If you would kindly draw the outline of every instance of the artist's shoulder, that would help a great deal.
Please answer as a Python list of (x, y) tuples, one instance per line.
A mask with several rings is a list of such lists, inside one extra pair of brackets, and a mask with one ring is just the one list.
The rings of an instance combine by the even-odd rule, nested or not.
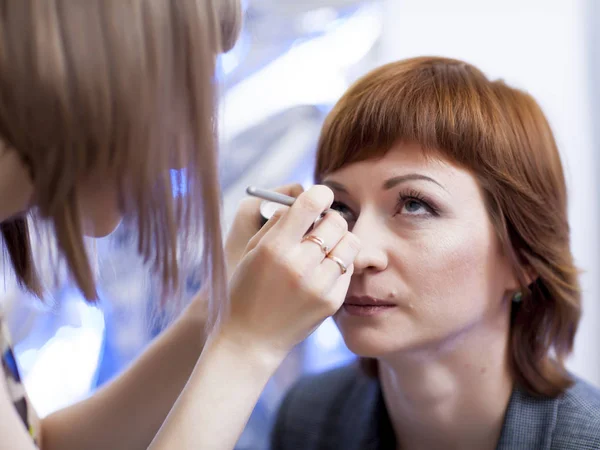
[(588, 446), (583, 448), (600, 448), (600, 389), (579, 378), (574, 377), (574, 384), (559, 397), (558, 403), (555, 432), (553, 434), (553, 443), (559, 448), (563, 448), (559, 445), (564, 442), (564, 448), (579, 448), (581, 447), (568, 447), (577, 441)]

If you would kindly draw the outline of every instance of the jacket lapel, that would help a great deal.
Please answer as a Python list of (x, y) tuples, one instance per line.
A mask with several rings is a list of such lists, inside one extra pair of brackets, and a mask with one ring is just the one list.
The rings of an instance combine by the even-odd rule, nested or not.
[[(380, 386), (377, 380), (361, 375), (348, 393), (336, 419), (342, 437), (338, 447), (347, 450), (394, 450), (396, 446), (394, 433), (384, 403)], [(511, 396), (505, 417), (497, 450), (520, 450), (525, 449), (550, 450), (552, 434), (556, 426), (559, 400), (533, 397), (519, 388), (515, 388)]]
[(361, 374), (360, 378), (348, 396), (338, 416), (338, 422), (343, 430), (342, 439), (338, 448), (346, 450), (395, 450), (395, 438), (384, 403), (379, 382)]

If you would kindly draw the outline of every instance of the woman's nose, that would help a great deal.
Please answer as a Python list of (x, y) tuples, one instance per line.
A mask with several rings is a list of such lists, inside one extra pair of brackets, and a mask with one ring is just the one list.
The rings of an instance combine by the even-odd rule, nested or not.
[(387, 255), (384, 249), (383, 240), (384, 231), (379, 229), (377, 222), (367, 217), (359, 217), (351, 230), (361, 240), (361, 250), (357, 256), (354, 263), (354, 274), (360, 274), (369, 271), (380, 271), (386, 269), (388, 262)]

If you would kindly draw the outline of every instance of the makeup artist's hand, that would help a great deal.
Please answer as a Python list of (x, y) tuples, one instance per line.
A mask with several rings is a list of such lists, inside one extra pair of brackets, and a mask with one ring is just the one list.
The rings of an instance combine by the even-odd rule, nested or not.
[(333, 193), (326, 186), (315, 186), (299, 196), (293, 206), (286, 210), (279, 210), (269, 222), (250, 240), (230, 281), (231, 310), (229, 316), (224, 318), (219, 331), (245, 348), (260, 348), (281, 359), (297, 344), (307, 337), (323, 320), (332, 315), (340, 308), (345, 298), (353, 268), (353, 263), (360, 249), (359, 239), (349, 232), (345, 220), (335, 212), (329, 212), (308, 234), (321, 239), (326, 247), (325, 252), (319, 242), (303, 239), (305, 234), (322, 212), (329, 208), (333, 200)]
[[(260, 206), (263, 200), (253, 197), (248, 197), (242, 201), (238, 209), (233, 223), (226, 239), (225, 248), (226, 261), (229, 277), (233, 274), (243, 255), (250, 240), (258, 233), (261, 228)], [(298, 197), (304, 190), (300, 184), (289, 184), (272, 190), (293, 197)], [(281, 207), (287, 209), (287, 207), (283, 206)]]

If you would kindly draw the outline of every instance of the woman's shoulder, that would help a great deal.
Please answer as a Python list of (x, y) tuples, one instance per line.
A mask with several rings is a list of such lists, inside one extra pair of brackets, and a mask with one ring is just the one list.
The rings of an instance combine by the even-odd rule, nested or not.
[(332, 407), (338, 407), (350, 400), (355, 401), (360, 398), (371, 395), (378, 386), (377, 382), (364, 374), (356, 363), (324, 372), (304, 376), (292, 386), (282, 402), (282, 406), (297, 413), (307, 412), (313, 415), (315, 410)]
[(592, 413), (595, 418), (600, 418), (600, 389), (597, 387), (578, 377), (573, 377), (574, 381), (573, 385), (567, 389), (561, 397), (561, 408), (568, 412), (584, 410), (589, 413)]
[(565, 391), (558, 401), (556, 420), (555, 439), (563, 439), (567, 442), (574, 439), (586, 439), (596, 444), (596, 448), (600, 448), (600, 389), (579, 378), (575, 377), (573, 385)]
[(306, 450), (315, 449), (335, 449), (342, 448), (349, 449), (376, 437), (373, 419), (380, 408), (380, 390), (377, 381), (363, 374), (356, 363), (322, 373), (306, 376), (301, 379), (289, 390), (281, 404), (272, 435), (272, 450), (278, 450), (302, 448)]
[[(540, 397), (533, 396), (523, 389), (515, 389), (506, 414), (504, 428), (498, 448), (503, 450), (513, 448), (550, 448), (555, 449), (600, 448), (600, 392), (597, 388), (578, 378), (574, 377), (574, 384), (556, 398)], [(523, 447), (514, 447), (518, 445)]]
[[(378, 381), (364, 374), (356, 363), (341, 368), (318, 374), (303, 377), (289, 390), (280, 407), (272, 437), (272, 449), (277, 450), (300, 448), (307, 449), (330, 449), (340, 448), (340, 442), (346, 440), (345, 448), (352, 448), (356, 442), (374, 442), (381, 430), (378, 426), (385, 420), (381, 415), (385, 409), (381, 400), (381, 393)], [(554, 448), (558, 449), (587, 448), (600, 448), (600, 389), (574, 376), (574, 384), (556, 399), (532, 397), (522, 389), (516, 389), (508, 409), (503, 434), (499, 448)], [(579, 443), (584, 447), (573, 447), (573, 443)], [(530, 447), (517, 447), (528, 442)]]

